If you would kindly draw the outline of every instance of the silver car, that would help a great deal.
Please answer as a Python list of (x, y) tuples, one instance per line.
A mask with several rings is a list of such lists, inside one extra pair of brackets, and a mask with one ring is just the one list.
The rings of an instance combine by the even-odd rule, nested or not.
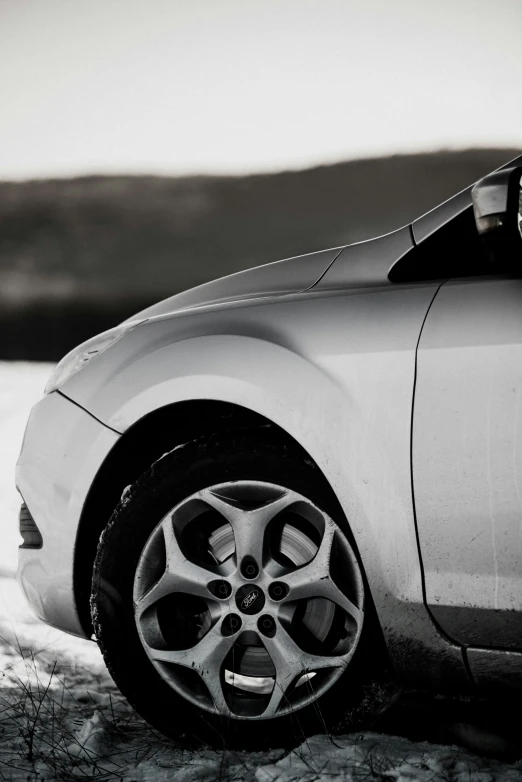
[(169, 298), (72, 350), (56, 367), (42, 400), (32, 409), (17, 467), (17, 486), (23, 498), (18, 580), (37, 616), (62, 631), (97, 640), (117, 686), (140, 713), (166, 735), (191, 734), (213, 744), (273, 745), (285, 730), (297, 735), (330, 728), (345, 714), (357, 714), (375, 679), (386, 671), (410, 685), (462, 693), (522, 685), (522, 257), (519, 205), (522, 156), (404, 228), (373, 240), (318, 252), (245, 271)]

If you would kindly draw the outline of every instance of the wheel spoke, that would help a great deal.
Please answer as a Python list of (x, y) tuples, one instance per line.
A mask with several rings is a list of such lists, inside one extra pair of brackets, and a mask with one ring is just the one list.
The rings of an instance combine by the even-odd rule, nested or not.
[(285, 602), (303, 599), (324, 598), (329, 600), (337, 605), (351, 617), (355, 622), (359, 626), (362, 621), (363, 613), (340, 589), (331, 578), (330, 576), (326, 576), (319, 580), (312, 581), (313, 575), (308, 569), (308, 566), (305, 567), (292, 573), (285, 577), (285, 581), (290, 588), (290, 591), (285, 600)]
[(235, 636), (223, 636), (216, 626), (205, 634), (201, 640), (191, 648), (184, 650), (159, 650), (146, 645), (146, 650), (151, 659), (157, 662), (172, 663), (195, 670), (200, 676), (208, 689), (217, 711), (226, 713), (228, 709), (222, 687), (221, 668), (226, 657), (235, 642)]
[(343, 610), (359, 625), (362, 620), (362, 611), (340, 590), (331, 577), (330, 572), (330, 564), (331, 550), (335, 535), (335, 528), (329, 524), (325, 530), (323, 537), (315, 557), (307, 564), (282, 576), (281, 579), (286, 583), (290, 590), (286, 598), (285, 602), (302, 599), (325, 598), (333, 602)]
[(135, 607), (139, 615), (143, 614), (149, 607), (160, 600), (164, 597), (171, 594), (176, 591), (175, 587), (176, 583), (175, 579), (172, 579), (169, 572), (166, 570), (157, 583), (152, 586), (144, 595), (135, 602)]
[(140, 614), (160, 599), (172, 593), (185, 593), (201, 597), (208, 600), (210, 596), (206, 585), (216, 578), (216, 574), (192, 562), (186, 558), (180, 548), (175, 535), (171, 519), (167, 517), (162, 524), (162, 529), (165, 543), (166, 559), (166, 570), (155, 585), (154, 585), (137, 601), (136, 606)]
[(274, 717), (280, 708), (286, 706), (287, 696), (286, 694), (288, 689), (297, 676), (293, 671), (288, 670), (276, 676), (276, 677), (273, 689), (268, 703), (263, 713), (263, 717), (267, 718)]
[(236, 559), (239, 564), (245, 556), (252, 556), (260, 567), (263, 561), (263, 556), (265, 535), (268, 524), (282, 511), (294, 503), (296, 499), (291, 492), (287, 492), (257, 508), (251, 509), (246, 509), (238, 507), (225, 498), (211, 491), (206, 491), (201, 498), (220, 513), (230, 524), (234, 534), (236, 553)]
[(264, 718), (274, 716), (285, 700), (289, 686), (302, 675), (306, 673), (329, 668), (337, 668), (345, 666), (344, 660), (339, 657), (310, 654), (302, 650), (291, 637), (283, 625), (279, 623), (276, 634), (273, 638), (263, 638), (264, 645), (271, 658), (276, 671), (276, 677), (274, 687), (268, 704), (263, 714)]

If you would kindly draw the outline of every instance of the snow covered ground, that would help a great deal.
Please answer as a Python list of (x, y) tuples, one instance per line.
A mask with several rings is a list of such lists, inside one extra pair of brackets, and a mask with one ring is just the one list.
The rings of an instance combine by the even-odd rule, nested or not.
[[(291, 752), (280, 749), (261, 754), (188, 748), (182, 741), (170, 742), (153, 731), (135, 714), (115, 688), (95, 644), (55, 631), (37, 620), (28, 609), (12, 576), (16, 565), (16, 550), (19, 543), (17, 520), (20, 500), (14, 488), (14, 468), (30, 406), (41, 396), (51, 365), (0, 362), (0, 780), (78, 779), (151, 780), (149, 782), (231, 780), (266, 782), (348, 782), (352, 780), (408, 781), (503, 782), (522, 779), (522, 761), (510, 764), (480, 758), (456, 746), (413, 742), (403, 737), (368, 732), (334, 737), (316, 736)], [(467, 724), (459, 730), (473, 734), (476, 747), (482, 735)]]

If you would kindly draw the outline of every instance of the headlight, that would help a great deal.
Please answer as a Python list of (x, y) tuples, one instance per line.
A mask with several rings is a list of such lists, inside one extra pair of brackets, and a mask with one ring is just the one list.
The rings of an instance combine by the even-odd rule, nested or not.
[(53, 371), (45, 387), (44, 394), (48, 394), (58, 389), (83, 367), (92, 359), (104, 351), (130, 330), (144, 321), (142, 320), (133, 322), (131, 327), (130, 324), (124, 324), (95, 336), (72, 350), (59, 362)]

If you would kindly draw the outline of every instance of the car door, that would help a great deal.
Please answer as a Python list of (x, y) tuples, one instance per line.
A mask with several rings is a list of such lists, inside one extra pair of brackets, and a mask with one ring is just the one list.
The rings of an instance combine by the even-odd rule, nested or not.
[(441, 286), (430, 308), (419, 340), (412, 438), (412, 465), (416, 518), (424, 573), (427, 604), (436, 622), (455, 642), (486, 647), (522, 648), (522, 279), (491, 278), (451, 279)]

